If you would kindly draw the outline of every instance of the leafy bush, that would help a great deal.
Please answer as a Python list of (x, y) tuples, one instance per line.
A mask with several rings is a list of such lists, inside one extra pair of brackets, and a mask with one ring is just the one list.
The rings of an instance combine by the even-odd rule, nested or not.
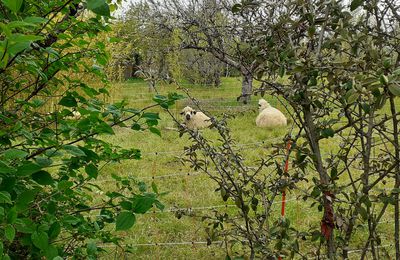
[[(104, 102), (108, 93), (106, 80), (101, 68), (107, 63), (108, 55), (105, 51), (105, 44), (96, 40), (97, 34), (109, 30), (110, 12), (117, 7), (103, 0), (57, 0), (53, 1), (35, 0), (2, 0), (0, 18), (0, 83), (1, 89), (0, 112), (0, 256), (4, 259), (45, 258), (50, 259), (63, 257), (94, 258), (102, 250), (97, 244), (110, 242), (116, 244), (120, 241), (113, 233), (113, 222), (116, 230), (126, 230), (135, 224), (135, 214), (142, 214), (154, 206), (162, 209), (163, 205), (159, 202), (156, 185), (150, 192), (143, 184), (114, 174), (115, 187), (107, 187), (107, 192), (93, 182), (103, 173), (103, 168), (108, 164), (130, 159), (140, 159), (140, 151), (134, 148), (124, 149), (108, 142), (103, 136), (114, 134), (113, 126), (130, 127), (136, 131), (149, 129), (152, 133), (161, 134), (156, 127), (159, 118), (157, 114), (146, 110), (160, 105), (165, 108), (174, 103), (179, 96), (158, 97), (155, 104), (142, 109), (129, 109), (124, 101), (114, 104)], [(94, 86), (86, 83), (82, 78), (101, 83)]]

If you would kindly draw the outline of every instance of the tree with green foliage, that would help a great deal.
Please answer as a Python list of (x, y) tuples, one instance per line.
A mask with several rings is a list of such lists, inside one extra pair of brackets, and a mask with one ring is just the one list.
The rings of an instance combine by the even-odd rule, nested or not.
[(242, 76), (242, 87), (241, 94), (238, 99), (246, 104), (250, 101), (253, 88), (253, 79), (260, 66), (260, 62), (254, 54), (251, 48), (257, 48), (251, 41), (257, 32), (253, 28), (251, 19), (242, 19), (238, 16), (232, 15), (231, 9), (234, 5), (234, 1), (228, 0), (165, 0), (157, 1), (151, 1), (151, 6), (155, 15), (152, 19), (156, 21), (160, 29), (172, 31), (178, 29), (182, 32), (180, 36), (180, 48), (196, 50), (200, 52), (211, 54), (222, 62), (238, 70)]
[[(238, 209), (237, 213), (215, 212), (202, 218), (208, 223), (207, 231), (210, 240), (223, 238), (230, 247), (240, 243), (245, 246), (243, 255), (252, 259), (259, 258), (274, 259), (281, 257), (348, 259), (351, 251), (360, 254), (360, 259), (400, 259), (400, 208), (399, 203), (400, 184), (399, 103), (400, 89), (400, 23), (399, 2), (394, 0), (372, 1), (300, 1), (296, 0), (250, 1), (243, 0), (232, 6), (232, 13), (239, 20), (251, 21), (251, 30), (255, 32), (249, 40), (252, 44), (247, 50), (259, 65), (257, 72), (252, 75), (264, 85), (254, 92), (263, 95), (267, 92), (283, 102), (292, 118), (294, 129), (290, 136), (292, 143), (290, 160), (292, 167), (288, 174), (282, 171), (282, 161), (286, 159), (285, 142), (277, 144), (277, 152), (261, 159), (260, 166), (253, 169), (247, 166), (245, 158), (237, 151), (224, 118), (221, 122), (212, 121), (220, 134), (219, 144), (208, 140), (203, 136), (185, 129), (194, 143), (187, 150), (187, 160), (197, 169), (202, 169), (217, 183), (223, 200), (235, 202)], [(319, 213), (319, 220), (305, 226), (296, 226), (287, 218), (275, 218), (271, 207), (282, 190), (299, 197), (315, 212)], [(393, 234), (384, 233), (379, 227), (385, 218), (393, 227)], [(394, 244), (395, 250), (389, 251), (382, 242)]]
[(117, 28), (116, 36), (122, 40), (116, 44), (117, 48), (111, 44), (110, 51), (113, 57), (116, 62), (112, 62), (109, 66), (114, 66), (115, 63), (123, 63), (127, 66), (134, 66), (133, 76), (140, 76), (145, 78), (149, 83), (150, 90), (155, 82), (162, 79), (168, 79), (170, 76), (169, 66), (174, 60), (167, 56), (174, 56), (173, 39), (173, 34), (167, 31), (161, 31), (157, 29), (153, 23), (148, 21), (148, 17), (152, 17), (152, 12), (147, 4), (143, 3), (131, 3), (120, 19), (116, 21), (115, 27)]
[[(103, 70), (109, 57), (105, 50), (105, 43), (97, 40), (96, 35), (110, 30), (110, 14), (117, 6), (104, 0), (57, 0), (51, 1), (39, 0), (1, 0), (0, 5), (0, 189), (0, 259), (33, 259), (94, 258), (103, 251), (100, 244), (109, 243), (119, 245), (121, 241), (112, 230), (126, 230), (133, 226), (136, 220), (135, 215), (144, 213), (154, 206), (162, 210), (163, 206), (159, 201), (157, 188), (154, 184), (151, 191), (142, 183), (126, 177), (113, 174), (114, 184), (105, 191), (94, 182), (103, 174), (107, 164), (141, 158), (140, 151), (134, 148), (122, 148), (108, 142), (106, 136), (114, 134), (113, 126), (128, 127), (138, 131), (147, 130), (160, 135), (156, 126), (159, 119), (158, 114), (147, 110), (158, 105), (166, 109), (179, 97), (172, 94), (168, 97), (156, 96), (154, 105), (139, 109), (128, 108), (125, 101), (109, 105), (101, 100), (108, 94), (107, 83)], [(92, 83), (82, 80), (90, 78)]]
[(127, 31), (123, 22), (118, 21), (114, 21), (112, 25), (112, 30), (104, 33), (99, 38), (103, 38), (106, 45), (106, 49), (110, 56), (108, 62), (105, 67), (105, 73), (110, 81), (122, 81), (126, 80), (135, 76), (134, 73), (136, 72), (141, 61), (141, 58), (137, 50), (136, 44), (134, 40), (137, 34)]
[(221, 77), (224, 70), (224, 65), (221, 61), (216, 58), (211, 54), (206, 52), (200, 52), (195, 50), (189, 49), (181, 50), (182, 62), (185, 63), (182, 67), (182, 71), (183, 77), (191, 83), (196, 84), (212, 85), (216, 87), (220, 86), (221, 82)]

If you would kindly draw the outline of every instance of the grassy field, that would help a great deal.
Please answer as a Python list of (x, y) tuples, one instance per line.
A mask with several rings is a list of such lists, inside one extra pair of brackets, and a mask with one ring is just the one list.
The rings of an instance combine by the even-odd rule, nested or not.
[[(176, 207), (181, 208), (190, 208), (199, 213), (208, 210), (212, 207), (226, 205), (215, 191), (216, 187), (215, 183), (204, 174), (191, 170), (188, 165), (182, 165), (180, 158), (184, 147), (188, 142), (187, 136), (179, 137), (175, 124), (168, 115), (158, 108), (153, 110), (160, 113), (161, 121), (159, 127), (162, 134), (162, 138), (148, 132), (137, 132), (119, 128), (115, 129), (116, 135), (108, 138), (114, 143), (127, 148), (139, 148), (142, 152), (142, 160), (133, 160), (107, 166), (103, 170), (102, 179), (98, 179), (98, 184), (107, 187), (113, 185), (111, 174), (130, 176), (150, 186), (152, 181), (156, 183), (160, 192), (168, 192), (161, 200), (166, 206), (165, 212), (152, 212), (138, 217), (136, 225), (129, 231), (119, 233), (125, 243), (133, 245), (132, 253), (124, 256), (129, 259), (225, 259), (224, 249), (220, 244), (206, 245), (204, 227), (200, 219), (186, 216), (179, 219), (169, 209)], [(225, 78), (221, 87), (195, 86), (185, 85), (193, 96), (197, 98), (204, 109), (217, 117), (224, 113), (230, 113), (236, 115), (228, 123), (236, 141), (249, 166), (255, 164), (262, 158), (271, 152), (271, 143), (282, 140), (286, 133), (290, 130), (291, 126), (282, 129), (268, 130), (256, 128), (255, 121), (257, 114), (257, 96), (247, 105), (243, 105), (236, 102), (236, 98), (240, 92), (240, 78)], [(112, 96), (112, 103), (126, 99), (132, 108), (140, 108), (153, 103), (151, 99), (154, 93), (149, 92), (145, 82), (137, 80), (113, 85)], [(295, 200), (296, 194), (288, 194), (287, 216), (296, 227), (308, 228), (313, 225), (317, 227), (322, 214), (315, 208), (311, 208), (304, 202)], [(108, 253), (103, 254), (102, 259), (112, 259), (121, 257), (120, 250), (112, 248), (107, 248)], [(393, 224), (386, 224), (379, 227), (385, 235), (382, 244), (393, 234)], [(173, 109), (177, 117), (181, 109), (189, 104), (189, 100), (180, 100)], [(172, 85), (161, 85), (158, 89), (161, 94), (177, 91)], [(207, 129), (202, 132), (209, 138), (217, 138), (217, 133), (213, 130)], [(277, 100), (272, 97), (265, 97), (274, 106), (284, 110)], [(325, 153), (335, 152), (329, 144), (330, 139), (323, 148)], [(357, 245), (357, 236), (363, 236), (362, 232), (354, 236), (354, 245)], [(280, 211), (280, 204), (275, 204), (277, 217)], [(357, 259), (358, 255), (355, 251), (351, 256)], [(236, 210), (232, 207), (221, 210)], [(387, 250), (393, 251), (392, 247)]]

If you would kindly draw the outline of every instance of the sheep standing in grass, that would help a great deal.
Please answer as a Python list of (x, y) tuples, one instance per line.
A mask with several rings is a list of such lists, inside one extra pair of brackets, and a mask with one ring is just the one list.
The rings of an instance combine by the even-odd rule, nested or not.
[(212, 124), (209, 117), (204, 114), (203, 112), (199, 112), (194, 110), (190, 107), (187, 106), (182, 110), (181, 114), (184, 118), (184, 122), (185, 126), (189, 129), (194, 130), (200, 129), (208, 127)]
[(256, 119), (256, 125), (259, 127), (272, 128), (282, 126), (286, 126), (287, 124), (287, 120), (283, 113), (277, 109), (271, 106), (266, 100), (262, 99), (260, 99), (258, 103), (259, 107), (259, 114)]

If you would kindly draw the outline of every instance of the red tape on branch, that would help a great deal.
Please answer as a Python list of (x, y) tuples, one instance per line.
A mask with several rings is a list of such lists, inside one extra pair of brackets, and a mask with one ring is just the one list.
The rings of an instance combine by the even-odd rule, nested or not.
[[(286, 149), (286, 157), (284, 167), (284, 173), (287, 174), (289, 166), (289, 155), (292, 143), (290, 138), (289, 140), (288, 138)], [(285, 217), (286, 196), (286, 189), (285, 187), (282, 191), (282, 197), (281, 212), (281, 216), (284, 217)], [(280, 260), (282, 260), (282, 257), (280, 256), (277, 258)]]
[[(286, 153), (286, 157), (284, 167), (284, 173), (287, 174), (289, 166), (289, 155), (292, 143), (290, 139), (289, 138), (287, 144), (286, 149), (287, 149)], [(282, 191), (282, 199), (281, 216), (283, 217), (285, 216), (285, 212), (286, 196), (286, 189), (285, 187)]]

